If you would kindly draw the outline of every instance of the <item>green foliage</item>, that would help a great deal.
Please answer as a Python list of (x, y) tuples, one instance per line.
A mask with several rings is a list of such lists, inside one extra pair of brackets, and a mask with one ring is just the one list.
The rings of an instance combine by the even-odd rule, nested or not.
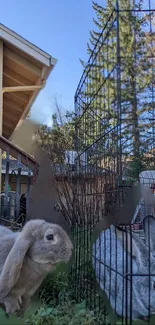
[(67, 111), (63, 114), (60, 110), (58, 104), (57, 105), (57, 109), (56, 113), (52, 115), (52, 127), (48, 127), (47, 125), (42, 125), (42, 126), (38, 131), (38, 143), (43, 147), (48, 150), (50, 156), (53, 163), (64, 163), (65, 156), (65, 152), (71, 150), (73, 150), (74, 146), (75, 121), (75, 114), (72, 112)]
[[(91, 59), (88, 65), (81, 60), (82, 65), (87, 73), (87, 77), (82, 88), (78, 94), (83, 99), (83, 108), (89, 103), (89, 107), (82, 116), (79, 127), (85, 134), (80, 133), (79, 137), (85, 140), (85, 146), (92, 145), (94, 141), (114, 127), (121, 125), (118, 129), (117, 138), (108, 140), (108, 147), (104, 136), (96, 145), (96, 152), (104, 152), (107, 146), (106, 155), (111, 156), (110, 140), (113, 146), (118, 146), (121, 141), (120, 154), (129, 155), (134, 155), (136, 159), (142, 150), (149, 152), (153, 143), (152, 129), (153, 123), (151, 119), (151, 113), (153, 116), (153, 109), (151, 101), (151, 93), (153, 85), (152, 66), (153, 62), (148, 58), (153, 56), (152, 49), (155, 48), (155, 32), (149, 33), (150, 17), (147, 12), (136, 14), (132, 10), (132, 4), (131, 0), (123, 0), (119, 1), (119, 7), (122, 11), (119, 14), (119, 31), (117, 29), (117, 14), (115, 8), (116, 4), (116, 0), (107, 0), (104, 8), (93, 1), (93, 7), (96, 17), (94, 20), (95, 30), (90, 31), (90, 37), (87, 49), (89, 55), (91, 55)], [(139, 0), (135, 8), (138, 9), (143, 6), (143, 0)], [(118, 149), (113, 152), (116, 157), (119, 152)], [(119, 108), (121, 105), (121, 116), (119, 116)], [(116, 68), (120, 67), (120, 74)], [(119, 32), (119, 43), (118, 42), (118, 36), (117, 32)], [(119, 85), (117, 77), (120, 78)]]
[(81, 303), (77, 304), (73, 301), (68, 301), (62, 304), (61, 304), (56, 307), (43, 307), (38, 311), (37, 315), (33, 316), (27, 323), (27, 324), (32, 325), (45, 325), (43, 324), (52, 325), (84, 325), (99, 325), (103, 324), (104, 316), (101, 314), (97, 314), (99, 315), (95, 316), (94, 312), (87, 309), (86, 307), (85, 300)]
[(68, 290), (68, 284), (69, 286), (68, 280), (68, 276), (67, 272), (59, 272), (55, 271), (57, 272), (48, 275), (44, 281), (41, 287), (39, 295), (41, 300), (45, 302), (46, 303), (48, 303), (52, 301), (52, 304), (56, 304), (60, 302), (66, 294), (66, 293)]
[(88, 325), (103, 324), (103, 315), (99, 313), (98, 316), (95, 316), (94, 312), (87, 309), (85, 300), (80, 303), (76, 303), (71, 297), (71, 293), (69, 283), (68, 275), (64, 272), (57, 273), (57, 271), (54, 275), (52, 274), (47, 277), (44, 282), (41, 289), (40, 297), (43, 302), (42, 306), (35, 315), (33, 315), (27, 320), (25, 324), (34, 325), (41, 325), (45, 324), (50, 325)]
[(137, 157), (132, 161), (129, 162), (127, 168), (125, 170), (123, 175), (124, 175), (126, 180), (126, 184), (131, 185), (136, 181), (138, 180), (139, 174), (139, 173), (145, 169), (144, 158), (144, 156), (143, 155), (139, 155), (139, 157)]
[[(24, 324), (27, 325), (89, 325), (96, 325), (111, 324), (116, 322), (117, 325), (121, 324), (122, 320), (118, 317), (112, 318), (112, 314), (108, 316), (103, 305), (100, 312), (96, 308), (95, 312), (89, 309), (86, 305), (86, 301), (84, 300), (79, 303), (71, 299), (69, 288), (69, 282), (68, 278), (66, 274), (62, 272), (58, 273), (60, 274), (49, 275), (45, 281), (42, 287), (46, 293), (52, 300), (48, 299), (45, 303), (45, 299), (42, 305), (37, 312), (26, 320)], [(50, 291), (53, 289), (62, 298), (57, 301), (52, 298)], [(133, 321), (133, 325), (143, 324), (143, 321), (139, 320), (134, 322)], [(150, 324), (154, 324), (154, 318), (152, 318)]]

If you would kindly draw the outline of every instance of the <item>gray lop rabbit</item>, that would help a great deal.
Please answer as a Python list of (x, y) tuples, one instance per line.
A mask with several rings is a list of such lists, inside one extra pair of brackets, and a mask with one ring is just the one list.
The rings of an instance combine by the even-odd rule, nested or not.
[(59, 225), (47, 223), (43, 220), (32, 220), (27, 222), (21, 232), (15, 233), (8, 229), (0, 225), (0, 303), (5, 306), (6, 313), (9, 315), (15, 313), (22, 317), (29, 304), (30, 304), (31, 298), (41, 284), (47, 273), (53, 270), (57, 263), (62, 262), (68, 262), (71, 256), (73, 247), (70, 239), (67, 234)]
[[(136, 235), (132, 233), (132, 236), (128, 233), (119, 230), (112, 225), (106, 230), (101, 232), (95, 244), (93, 244), (92, 253), (92, 261), (96, 276), (97, 281), (101, 289), (105, 292), (114, 311), (120, 316), (129, 318), (130, 316), (134, 320), (138, 318), (148, 317), (151, 314), (155, 314), (155, 220), (153, 216), (147, 216), (143, 221), (145, 237), (145, 243)], [(147, 242), (149, 238), (151, 242)]]

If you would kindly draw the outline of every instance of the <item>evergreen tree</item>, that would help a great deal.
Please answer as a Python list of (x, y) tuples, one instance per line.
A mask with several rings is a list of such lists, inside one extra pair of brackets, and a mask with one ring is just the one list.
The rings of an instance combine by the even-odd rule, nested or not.
[[(153, 85), (154, 81), (153, 60), (153, 52), (155, 49), (155, 32), (149, 27), (154, 17), (146, 12), (142, 12), (136, 13), (132, 11), (133, 5), (131, 0), (123, 0), (119, 1), (119, 18), (117, 15), (115, 0), (107, 0), (107, 6), (104, 8), (93, 1), (93, 8), (96, 16), (94, 23), (96, 30), (90, 31), (90, 39), (87, 47), (88, 53), (91, 57), (87, 65), (82, 60), (81, 62), (87, 73), (87, 77), (83, 86), (78, 95), (82, 97), (84, 114), (81, 120), (81, 128), (86, 135), (84, 145), (88, 146), (96, 141), (95, 145), (92, 149), (92, 157), (95, 153), (99, 156), (99, 151), (103, 157), (103, 147), (108, 158), (109, 155), (108, 164), (111, 157), (119, 154), (119, 141), (121, 144), (122, 155), (132, 155), (137, 159), (141, 159), (141, 155), (152, 148), (153, 139), (152, 135), (153, 121), (151, 123), (151, 114), (153, 114)], [(139, 0), (135, 7), (138, 11), (143, 5), (143, 0)], [(111, 138), (105, 134), (115, 126), (114, 132), (111, 132)], [(116, 134), (117, 126), (121, 122), (121, 127), (120, 132)], [(97, 142), (102, 133), (103, 139)], [(121, 111), (121, 115), (119, 115), (118, 107)], [(118, 33), (119, 35), (119, 44), (118, 41)]]

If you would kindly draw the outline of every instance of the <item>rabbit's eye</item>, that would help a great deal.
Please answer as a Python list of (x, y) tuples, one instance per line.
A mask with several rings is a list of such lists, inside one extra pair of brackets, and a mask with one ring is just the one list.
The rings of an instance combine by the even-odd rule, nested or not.
[(51, 241), (54, 240), (54, 235), (52, 234), (50, 234), (46, 236), (46, 239), (50, 241), (51, 239)]

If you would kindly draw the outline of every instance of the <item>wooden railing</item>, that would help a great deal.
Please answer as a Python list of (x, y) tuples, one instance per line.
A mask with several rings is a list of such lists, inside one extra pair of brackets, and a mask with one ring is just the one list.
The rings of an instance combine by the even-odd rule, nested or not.
[(1, 181), (0, 204), (0, 223), (7, 225), (16, 225), (22, 226), (26, 219), (26, 216), (28, 216), (30, 196), (30, 188), (33, 184), (37, 176), (39, 165), (37, 161), (32, 157), (14, 145), (8, 140), (1, 136), (0, 137), (0, 148), (2, 152), (1, 171)]

